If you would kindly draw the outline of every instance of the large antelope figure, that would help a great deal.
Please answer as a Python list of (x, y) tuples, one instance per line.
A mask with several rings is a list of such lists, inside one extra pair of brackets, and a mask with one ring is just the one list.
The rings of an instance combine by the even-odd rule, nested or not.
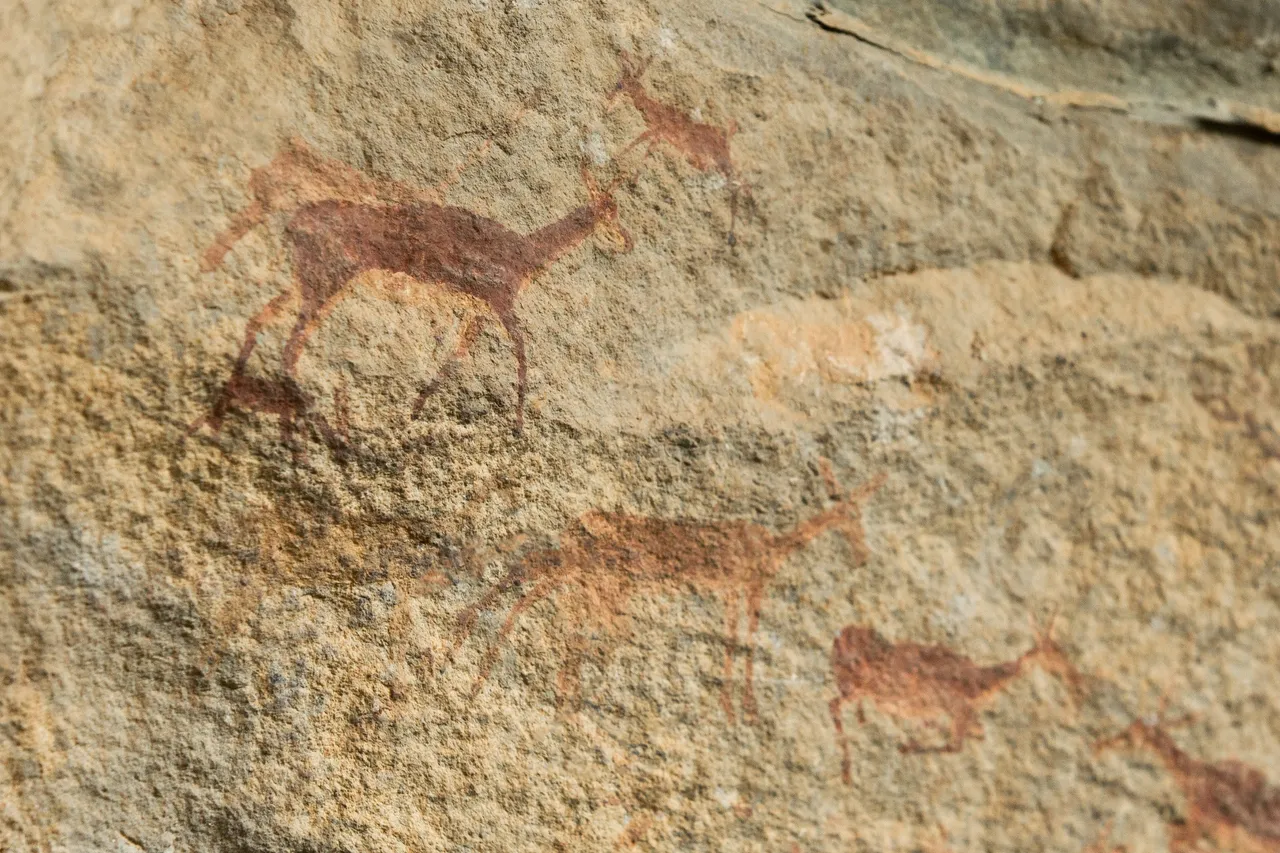
[(1215, 849), (1245, 853), (1280, 853), (1280, 786), (1269, 784), (1262, 772), (1239, 761), (1203, 762), (1182, 751), (1167, 730), (1190, 721), (1190, 717), (1170, 724), (1157, 718), (1153, 720), (1138, 719), (1122, 732), (1095, 744), (1095, 752), (1120, 749), (1149, 751), (1159, 759), (1185, 797), (1185, 811), (1180, 821), (1169, 824), (1169, 842), (1171, 853), (1187, 853), (1200, 848), (1201, 841), (1208, 841)]
[[(740, 599), (745, 599), (747, 628), (742, 708), (748, 719), (757, 715), (753, 689), (754, 645), (765, 589), (790, 555), (833, 528), (845, 533), (859, 566), (868, 559), (860, 507), (886, 480), (883, 474), (843, 496), (824, 462), (823, 472), (832, 491), (833, 504), (789, 530), (777, 533), (747, 521), (704, 521), (656, 519), (616, 512), (589, 511), (559, 537), (558, 546), (527, 552), (496, 585), (459, 616), (457, 644), (462, 642), (473, 632), (478, 614), (516, 587), (523, 588), (486, 653), (472, 691), (477, 693), (489, 676), (501, 648), (522, 612), (560, 588), (576, 594), (557, 596), (557, 608), (578, 607), (573, 616), (584, 632), (589, 628), (605, 633), (618, 632), (631, 598), (689, 591), (718, 595), (723, 600), (725, 619), (725, 653), (721, 703), (727, 716), (733, 720), (732, 685), (734, 651), (737, 644)], [(561, 673), (562, 694), (567, 686), (577, 687), (583, 633), (574, 640), (574, 654)]]
[(624, 149), (623, 153), (641, 144), (646, 144), (646, 157), (660, 144), (668, 146), (699, 171), (721, 174), (731, 189), (730, 208), (731, 218), (728, 241), (731, 246), (736, 243), (736, 219), (739, 191), (750, 196), (750, 188), (738, 173), (732, 160), (729, 142), (738, 129), (733, 121), (724, 129), (695, 119), (674, 106), (653, 98), (643, 85), (642, 79), (650, 61), (639, 62), (627, 51), (619, 53), (621, 76), (609, 98), (611, 106), (620, 96), (626, 96), (643, 119), (646, 129)]
[[(295, 140), (275, 161), (254, 172), (249, 184), (255, 200), (235, 218), (204, 255), (204, 268), (213, 269), (238, 239), (274, 212), (292, 212), (284, 230), (293, 260), (293, 285), (267, 303), (248, 323), (232, 374), (209, 413), (192, 424), (189, 433), (206, 424), (217, 432), (228, 409), (238, 402), (255, 403), (239, 393), (245, 369), (262, 329), (293, 302), (298, 305), (294, 324), (284, 347), (282, 363), (285, 378), (292, 382), (307, 339), (365, 272), (402, 273), (389, 279), (394, 293), (415, 287), (427, 296), (458, 296), (471, 305), (457, 348), (440, 369), (445, 372), (461, 357), (490, 316), (502, 326), (514, 351), (517, 368), (516, 433), (522, 431), (527, 384), (527, 363), (523, 328), (514, 306), (523, 287), (598, 230), (612, 234), (625, 250), (631, 239), (617, 223), (618, 209), (612, 194), (622, 176), (601, 189), (584, 166), (582, 173), (589, 200), (552, 223), (527, 234), (516, 233), (500, 223), (463, 208), (430, 201), (400, 185), (369, 179), (350, 167), (315, 155), (305, 144)], [(414, 407), (415, 417), (438, 382), (425, 385)]]
[(859, 723), (864, 721), (862, 701), (872, 700), (880, 710), (901, 718), (922, 719), (935, 725), (940, 718), (950, 718), (949, 740), (939, 746), (924, 746), (913, 739), (899, 748), (904, 752), (958, 752), (968, 737), (982, 737), (983, 728), (977, 716), (978, 710), (1023, 673), (1025, 666), (1033, 663), (1066, 679), (1075, 698), (1081, 693), (1083, 678), (1052, 637), (1053, 618), (1043, 632), (1037, 630), (1032, 648), (1012, 661), (982, 666), (944, 646), (890, 642), (869, 626), (847, 625), (834, 640), (831, 653), (831, 665), (839, 695), (830, 701), (829, 708), (841, 757), (842, 778), (851, 783), (851, 761), (842, 718), (842, 706), (847, 702), (856, 702)]

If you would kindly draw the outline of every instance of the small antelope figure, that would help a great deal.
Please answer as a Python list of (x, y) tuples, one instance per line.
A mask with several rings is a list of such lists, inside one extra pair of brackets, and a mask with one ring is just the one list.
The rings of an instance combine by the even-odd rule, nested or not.
[(900, 746), (902, 752), (958, 752), (968, 737), (982, 737), (983, 729), (976, 712), (1023, 672), (1025, 665), (1033, 663), (1066, 679), (1075, 697), (1080, 694), (1081, 676), (1052, 637), (1053, 618), (1044, 632), (1037, 631), (1033, 648), (1014, 660), (984, 667), (944, 646), (889, 642), (871, 627), (849, 625), (834, 638), (830, 660), (839, 695), (828, 704), (842, 758), (842, 778), (851, 784), (851, 760), (841, 712), (845, 702), (857, 702), (859, 723), (866, 721), (861, 702), (870, 698), (880, 710), (900, 718), (922, 719), (934, 725), (944, 716), (950, 719), (949, 740), (941, 746), (924, 746), (914, 740)]
[[(189, 433), (207, 424), (216, 432), (227, 409), (237, 401), (236, 383), (244, 373), (261, 329), (293, 301), (299, 302), (296, 319), (283, 351), (283, 374), (292, 381), (306, 340), (366, 271), (401, 273), (393, 288), (398, 291), (413, 285), (427, 294), (460, 296), (471, 308), (457, 348), (440, 370), (445, 374), (464, 353), (490, 314), (500, 323), (513, 347), (517, 368), (516, 434), (522, 430), (527, 383), (527, 365), (523, 328), (514, 308), (517, 297), (526, 285), (599, 229), (615, 236), (625, 250), (630, 248), (630, 237), (617, 223), (618, 209), (612, 194), (621, 176), (602, 190), (583, 167), (589, 200), (556, 221), (524, 236), (467, 209), (420, 200), (408, 200), (408, 190), (370, 180), (346, 166), (321, 159), (297, 143), (251, 179), (251, 189), (261, 196), (242, 212), (205, 255), (205, 266), (215, 266), (234, 242), (273, 210), (297, 206), (284, 229), (293, 259), (293, 286), (271, 300), (248, 324), (232, 375), (210, 413), (192, 424)], [(413, 408), (415, 417), (439, 379), (424, 388)], [(314, 198), (332, 192), (356, 198)]]
[(1190, 722), (1190, 717), (1174, 722), (1161, 722), (1158, 718), (1152, 722), (1138, 718), (1123, 732), (1095, 744), (1095, 752), (1118, 749), (1150, 751), (1159, 759), (1185, 797), (1186, 811), (1181, 821), (1169, 824), (1170, 850), (1174, 853), (1191, 853), (1205, 839), (1218, 849), (1248, 853), (1280, 853), (1280, 787), (1270, 784), (1259, 770), (1235, 760), (1211, 763), (1196, 760), (1180, 749), (1169, 734), (1167, 729)]
[(674, 149), (692, 166), (699, 171), (720, 173), (731, 188), (731, 220), (728, 241), (731, 246), (736, 243), (735, 227), (739, 190), (750, 196), (750, 188), (737, 173), (731, 158), (729, 140), (738, 130), (735, 122), (724, 128), (697, 121), (674, 106), (657, 100), (648, 93), (641, 80), (649, 62), (639, 63), (625, 50), (619, 56), (622, 71), (620, 80), (609, 97), (610, 103), (623, 95), (627, 96), (644, 121), (647, 129), (628, 145), (623, 154), (642, 143), (647, 145), (646, 159), (657, 144), (664, 143)]
[[(721, 703), (729, 720), (734, 718), (731, 681), (737, 640), (740, 597), (745, 597), (747, 624), (742, 708), (748, 720), (757, 716), (753, 690), (754, 644), (765, 588), (789, 556), (829, 530), (839, 529), (849, 541), (859, 566), (868, 559), (860, 507), (885, 481), (883, 473), (847, 495), (833, 494), (834, 504), (781, 534), (747, 521), (706, 522), (647, 518), (614, 512), (588, 511), (576, 525), (560, 535), (557, 547), (536, 550), (524, 556), (503, 579), (458, 617), (458, 645), (473, 631), (478, 614), (516, 586), (529, 584), (514, 603), (485, 656), (472, 693), (478, 692), (490, 674), (501, 648), (522, 612), (557, 589), (568, 588), (576, 592), (580, 609), (574, 616), (606, 633), (615, 630), (632, 597), (677, 593), (689, 589), (720, 596), (725, 606), (725, 653)], [(562, 672), (561, 685), (579, 685), (579, 674)], [(837, 488), (826, 464), (823, 472), (833, 490)], [(576, 670), (580, 661), (575, 653), (569, 669)], [(556, 606), (564, 606), (569, 597), (560, 597)]]

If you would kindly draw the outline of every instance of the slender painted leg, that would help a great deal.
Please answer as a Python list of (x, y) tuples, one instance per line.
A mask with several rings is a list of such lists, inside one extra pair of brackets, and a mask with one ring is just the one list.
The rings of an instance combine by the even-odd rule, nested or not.
[(435, 377), (421, 389), (412, 409), (411, 418), (415, 420), (419, 418), (427, 400), (438, 391), (441, 386), (455, 375), (459, 361), (470, 349), (487, 321), (486, 317), (477, 314), (467, 320), (457, 346), (438, 371)]
[(273, 298), (252, 318), (247, 322), (244, 339), (231, 376), (227, 380), (209, 412), (192, 422), (185, 431), (187, 435), (193, 434), (206, 424), (216, 433), (220, 431), (223, 421), (232, 401), (234, 384), (237, 378), (243, 375), (247, 362), (256, 346), (257, 340), (262, 328), (272, 321), (287, 304), (297, 296), (297, 288), (292, 287)]
[(746, 720), (754, 722), (758, 717), (758, 710), (754, 692), (754, 661), (755, 637), (758, 627), (763, 594), (763, 584), (756, 581), (749, 589), (747, 598), (748, 618), (746, 640), (746, 653), (743, 710)]
[(512, 343), (517, 364), (517, 411), (514, 431), (516, 435), (520, 435), (523, 429), (525, 404), (527, 388), (527, 362), (523, 332), (517, 318), (509, 312), (503, 312), (499, 317)]
[(552, 592), (558, 584), (554, 578), (543, 578), (536, 582), (533, 588), (522, 596), (511, 609), (495, 640), (487, 652), (479, 674), (473, 686), (472, 697), (476, 695), (487, 680), (496, 661), (502, 644), (512, 631), (517, 619), (522, 612)]
[(738, 612), (737, 589), (731, 589), (724, 594), (725, 620), (725, 629), (724, 633), (725, 653), (721, 691), (721, 703), (726, 715), (731, 722), (735, 719), (732, 700), (733, 652), (737, 634)]
[(848, 744), (841, 713), (844, 696), (838, 696), (829, 703), (830, 714), (835, 728), (837, 745), (841, 753), (841, 769), (842, 779), (845, 784), (851, 784), (851, 761)]

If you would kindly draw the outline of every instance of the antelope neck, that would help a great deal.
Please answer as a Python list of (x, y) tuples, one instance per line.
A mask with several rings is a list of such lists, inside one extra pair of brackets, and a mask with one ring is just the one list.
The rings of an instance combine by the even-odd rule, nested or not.
[(592, 204), (585, 204), (569, 212), (560, 219), (534, 231), (524, 238), (529, 250), (527, 255), (532, 271), (545, 268), (576, 247), (594, 231), (600, 218)]
[(792, 530), (777, 536), (775, 540), (780, 550), (787, 551), (797, 549), (806, 545), (821, 535), (835, 523), (847, 515), (848, 509), (846, 505), (842, 503), (836, 505), (805, 520), (796, 525)]

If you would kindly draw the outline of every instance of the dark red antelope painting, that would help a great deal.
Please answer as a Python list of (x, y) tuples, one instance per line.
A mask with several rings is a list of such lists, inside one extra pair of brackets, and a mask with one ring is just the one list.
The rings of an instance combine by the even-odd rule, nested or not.
[(891, 643), (870, 626), (848, 625), (835, 638), (831, 652), (831, 665), (839, 695), (830, 702), (829, 708), (841, 755), (842, 775), (846, 783), (851, 781), (851, 763), (842, 717), (843, 704), (856, 701), (859, 721), (863, 719), (862, 701), (871, 700), (882, 711), (900, 718), (915, 718), (936, 726), (943, 718), (949, 720), (948, 738), (941, 745), (927, 746), (912, 740), (900, 747), (903, 752), (958, 752), (968, 737), (981, 737), (983, 729), (977, 715), (980, 708), (1022, 674), (1026, 666), (1032, 663), (1064, 678), (1077, 698), (1082, 692), (1083, 678), (1052, 637), (1053, 619), (1042, 633), (1038, 631), (1032, 648), (1013, 660), (987, 665), (979, 664), (945, 646), (919, 644), (911, 642)]
[(642, 117), (646, 128), (622, 153), (642, 144), (646, 145), (646, 158), (658, 144), (668, 146), (699, 171), (717, 173), (723, 177), (730, 188), (730, 225), (728, 241), (733, 246), (736, 242), (736, 224), (739, 192), (750, 196), (750, 189), (735, 167), (730, 150), (730, 139), (737, 131), (736, 122), (722, 128), (695, 119), (674, 106), (655, 99), (641, 83), (649, 61), (640, 62), (624, 50), (620, 54), (621, 76), (610, 96), (611, 102), (625, 95)]
[(1158, 719), (1138, 719), (1122, 732), (1095, 744), (1095, 752), (1114, 750), (1144, 750), (1157, 757), (1185, 798), (1185, 810), (1181, 819), (1169, 824), (1169, 846), (1172, 853), (1191, 853), (1207, 841), (1213, 849), (1243, 853), (1280, 853), (1280, 786), (1270, 784), (1261, 771), (1236, 760), (1209, 762), (1198, 760), (1181, 749), (1168, 732), (1177, 725), (1190, 722), (1190, 717), (1173, 723)]
[(628, 604), (635, 596), (676, 595), (691, 590), (721, 597), (724, 606), (725, 648), (721, 703), (728, 718), (733, 719), (732, 682), (741, 600), (746, 606), (745, 666), (742, 705), (748, 719), (757, 715), (753, 684), (755, 635), (767, 586), (789, 556), (831, 529), (844, 533), (859, 564), (868, 559), (860, 507), (885, 481), (883, 474), (849, 493), (842, 493), (825, 463), (822, 469), (831, 490), (831, 505), (780, 533), (751, 522), (652, 518), (615, 512), (589, 511), (559, 537), (558, 546), (526, 552), (499, 582), (461, 615), (458, 622), (458, 644), (473, 632), (478, 615), (514, 589), (523, 587), (485, 655), (474, 689), (478, 691), (493, 668), (499, 652), (521, 613), (558, 590), (557, 608), (575, 612), (574, 653), (561, 672), (561, 688), (577, 688), (583, 634), (579, 630), (589, 626), (605, 638), (622, 633)]
[[(248, 323), (232, 374), (209, 412), (191, 425), (189, 433), (205, 425), (217, 432), (228, 410), (237, 405), (259, 408), (255, 396), (243, 394), (245, 371), (262, 329), (291, 305), (297, 304), (294, 321), (283, 350), (282, 369), (285, 383), (293, 384), (299, 360), (308, 338), (366, 271), (402, 274), (391, 278), (396, 289), (418, 288), (426, 295), (439, 291), (465, 299), (473, 306), (455, 351), (439, 370), (445, 376), (488, 320), (496, 320), (510, 341), (517, 367), (515, 432), (522, 431), (527, 387), (527, 362), (524, 330), (516, 310), (517, 298), (524, 287), (598, 230), (612, 236), (623, 250), (630, 247), (630, 237), (619, 225), (614, 192), (622, 176), (601, 188), (584, 166), (581, 173), (589, 199), (557, 220), (524, 235), (496, 221), (463, 208), (439, 203), (400, 185), (370, 179), (346, 165), (320, 157), (296, 140), (280, 156), (254, 173), (249, 183), (253, 201), (214, 242), (203, 258), (205, 269), (215, 268), (236, 241), (274, 212), (289, 213), (284, 235), (292, 256), (293, 280), (290, 287), (269, 301)], [(414, 406), (415, 416), (437, 384), (438, 380), (425, 385)]]

